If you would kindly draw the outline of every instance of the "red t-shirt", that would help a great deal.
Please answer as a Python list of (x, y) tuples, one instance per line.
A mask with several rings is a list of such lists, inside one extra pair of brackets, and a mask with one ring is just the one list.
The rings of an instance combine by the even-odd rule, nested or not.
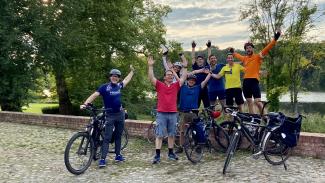
[(169, 86), (162, 82), (157, 80), (156, 85), (157, 96), (158, 100), (157, 111), (160, 112), (177, 112), (177, 96), (178, 92), (180, 89), (180, 83), (178, 82), (173, 83)]

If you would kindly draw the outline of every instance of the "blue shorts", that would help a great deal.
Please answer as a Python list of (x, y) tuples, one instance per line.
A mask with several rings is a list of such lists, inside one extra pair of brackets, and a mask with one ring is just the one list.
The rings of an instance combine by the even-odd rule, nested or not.
[(218, 97), (219, 100), (224, 100), (226, 98), (226, 94), (225, 90), (219, 90), (217, 91), (213, 91), (208, 93), (209, 97), (209, 100), (212, 101), (216, 101)]
[(176, 134), (176, 129), (178, 114), (177, 112), (157, 112), (156, 121), (156, 128), (155, 132), (157, 137), (164, 137), (168, 135), (169, 136), (175, 136)]

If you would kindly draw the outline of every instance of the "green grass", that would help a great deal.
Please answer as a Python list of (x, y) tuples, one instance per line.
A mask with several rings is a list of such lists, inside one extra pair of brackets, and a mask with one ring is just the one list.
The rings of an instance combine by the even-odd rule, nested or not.
[(307, 119), (303, 118), (302, 123), (302, 127), (301, 131), (306, 132), (321, 133), (325, 133), (325, 116), (321, 114), (308, 114), (307, 113), (306, 118)]
[(42, 103), (32, 103), (28, 104), (28, 106), (24, 106), (23, 108), (23, 112), (28, 113), (33, 113), (42, 114), (42, 108), (47, 107), (51, 107), (58, 106), (58, 104), (54, 104)]

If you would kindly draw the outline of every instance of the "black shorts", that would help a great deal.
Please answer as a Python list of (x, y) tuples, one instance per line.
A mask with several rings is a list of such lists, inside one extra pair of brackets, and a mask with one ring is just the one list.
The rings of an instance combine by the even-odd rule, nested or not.
[(240, 105), (244, 103), (244, 100), (242, 96), (242, 92), (241, 88), (228, 88), (230, 89), (226, 89), (226, 105), (229, 106), (233, 106), (234, 102), (233, 98), (235, 98), (235, 101), (237, 105)]
[(245, 98), (253, 98), (251, 97), (257, 98), (261, 98), (261, 93), (259, 85), (259, 81), (255, 78), (247, 78), (243, 80), (243, 91)]

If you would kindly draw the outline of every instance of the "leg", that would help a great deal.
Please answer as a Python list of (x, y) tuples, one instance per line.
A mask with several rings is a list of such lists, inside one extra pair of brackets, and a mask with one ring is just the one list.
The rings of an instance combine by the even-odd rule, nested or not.
[(105, 129), (103, 143), (101, 149), (102, 154), (101, 155), (101, 159), (106, 159), (106, 157), (108, 153), (109, 147), (109, 143), (112, 137), (113, 132), (114, 122), (111, 117), (111, 116), (105, 118), (108, 120), (105, 122)]
[(165, 135), (165, 130), (167, 126), (167, 122), (166, 113), (158, 112), (157, 111), (156, 124), (156, 141), (155, 139), (156, 154), (154, 158), (152, 163), (155, 164), (159, 163), (160, 161), (160, 152), (162, 145), (163, 138)]
[(246, 99), (248, 105), (249, 111), (249, 113), (254, 114), (254, 102), (252, 98), (253, 96), (253, 89), (255, 88), (252, 88), (253, 84), (252, 85), (253, 80), (250, 78), (246, 79), (244, 79), (243, 84), (243, 93)]
[(257, 79), (252, 81), (255, 81), (252, 84), (252, 90), (253, 88), (252, 94), (254, 98), (254, 102), (257, 107), (258, 107), (259, 113), (260, 114), (262, 114), (263, 110), (262, 112), (263, 105), (261, 101), (261, 93), (259, 85), (259, 81)]
[(206, 86), (205, 88), (203, 88), (201, 92), (202, 94), (202, 96), (204, 107), (209, 107), (210, 105), (208, 93), (208, 90)]
[(115, 129), (115, 150), (116, 156), (120, 155), (121, 147), (121, 138), (124, 128), (125, 119), (124, 112), (122, 112), (116, 116), (116, 120), (114, 121)]
[(169, 151), (168, 154), (168, 158), (171, 160), (178, 160), (178, 157), (174, 154), (173, 150), (175, 137), (176, 133), (176, 129), (177, 119), (178, 113), (169, 113), (168, 116), (167, 128), (168, 136), (168, 147)]
[(239, 112), (243, 112), (243, 108), (244, 100), (242, 94), (242, 90), (240, 88), (236, 88), (235, 93), (235, 101), (239, 109)]
[(246, 98), (247, 104), (248, 104), (249, 112), (250, 114), (254, 114), (254, 102), (252, 98)]
[(255, 98), (254, 101), (255, 105), (257, 106), (259, 110), (259, 114), (261, 114), (265, 111), (262, 111), (263, 107), (263, 105), (261, 101), (261, 98)]

